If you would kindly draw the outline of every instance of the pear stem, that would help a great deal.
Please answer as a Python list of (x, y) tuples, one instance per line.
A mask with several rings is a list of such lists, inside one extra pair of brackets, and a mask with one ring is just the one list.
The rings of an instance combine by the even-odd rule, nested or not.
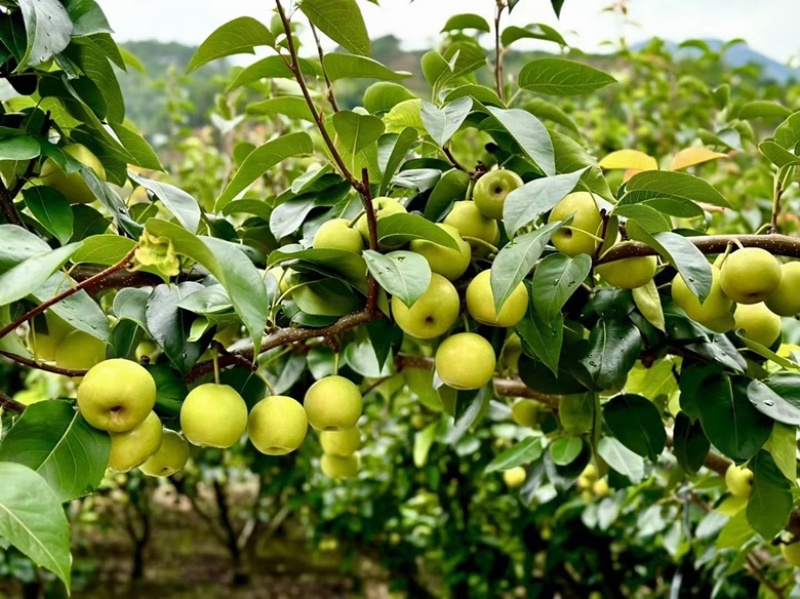
[(220, 385), (220, 370), (219, 366), (218, 353), (216, 349), (212, 353), (213, 364), (214, 370), (214, 378), (215, 384)]
[(466, 236), (462, 236), (463, 239), (468, 242), (474, 242), (478, 244), (486, 247), (491, 250), (491, 252), (496, 254), (499, 251), (497, 247), (482, 239), (474, 237)]
[(338, 375), (339, 363), (340, 356), (339, 352), (335, 352), (334, 355), (333, 374), (334, 376)]

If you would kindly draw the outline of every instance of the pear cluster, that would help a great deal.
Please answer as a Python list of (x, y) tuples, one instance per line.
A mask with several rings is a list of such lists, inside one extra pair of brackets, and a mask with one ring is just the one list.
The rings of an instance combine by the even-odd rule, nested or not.
[(800, 280), (800, 262), (781, 263), (765, 249), (752, 247), (739, 249), (718, 259), (712, 267), (712, 290), (702, 303), (691, 291), (681, 276), (677, 274), (672, 283), (672, 299), (690, 318), (717, 332), (740, 331), (745, 338), (770, 348), (780, 338), (782, 327), (781, 317), (800, 314), (800, 295), (797, 291)]
[(596, 467), (592, 464), (588, 464), (579, 476), (576, 483), (579, 490), (581, 490), (581, 497), (587, 503), (596, 498), (601, 498), (607, 496), (610, 492), (610, 488), (605, 477), (600, 477)]

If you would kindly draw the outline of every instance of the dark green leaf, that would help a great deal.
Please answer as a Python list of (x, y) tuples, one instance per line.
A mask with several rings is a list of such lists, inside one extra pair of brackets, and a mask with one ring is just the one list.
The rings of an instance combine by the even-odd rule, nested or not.
[(529, 62), (522, 68), (519, 74), (519, 84), (521, 88), (547, 95), (564, 96), (588, 94), (616, 81), (614, 77), (587, 65), (558, 58), (545, 58)]
[(550, 41), (558, 44), (561, 46), (567, 46), (567, 43), (557, 30), (547, 25), (540, 23), (532, 23), (525, 27), (511, 26), (504, 29), (502, 33), (501, 39), (503, 46), (508, 47), (514, 42), (523, 39), (535, 39), (545, 41)]
[(600, 440), (597, 447), (597, 451), (601, 458), (607, 462), (611, 468), (629, 478), (632, 482), (637, 483), (641, 481), (644, 476), (644, 462), (642, 458), (623, 445), (618, 439), (611, 437), (605, 437)]
[(156, 287), (148, 300), (146, 312), (146, 327), (154, 341), (161, 347), (176, 369), (185, 374), (195, 364), (205, 348), (199, 343), (188, 341), (190, 326), (190, 322), (180, 310), (179, 306), (190, 294), (200, 292), (204, 287), (198, 283), (190, 282), (185, 282), (178, 285), (160, 285)]
[(587, 371), (597, 390), (605, 390), (624, 378), (637, 361), (641, 347), (641, 335), (637, 327), (628, 320), (610, 320), (600, 319), (591, 331), (589, 339), (589, 346), (587, 355), (579, 361)]
[(529, 182), (508, 194), (503, 207), (503, 221), (509, 236), (513, 236), (521, 228), (531, 223), (542, 214), (550, 210), (569, 193), (573, 190), (588, 167), (586, 167), (571, 173), (539, 178)]
[(516, 328), (525, 346), (558, 378), (559, 372), (559, 364), (561, 349), (563, 341), (563, 316), (560, 312), (554, 319), (547, 321), (538, 314), (531, 303), (526, 315)]
[(453, 202), (465, 197), (471, 179), (469, 174), (461, 170), (454, 168), (444, 173), (441, 178), (432, 190), (425, 207), (424, 215), (428, 219), (435, 222), (440, 220), (449, 210)]
[(541, 456), (543, 452), (541, 439), (537, 437), (528, 437), (495, 457), (487, 466), (484, 472), (488, 474), (494, 472), (507, 470), (528, 463), (537, 461)]
[[(764, 381), (752, 380), (747, 389), (747, 396), (751, 403), (762, 413), (776, 421), (800, 427), (800, 388), (788, 389), (787, 383), (800, 383), (800, 375), (787, 373), (778, 373)], [(777, 388), (789, 392), (782, 396), (771, 387), (776, 383)]]
[(393, 178), (401, 164), (405, 160), (408, 153), (418, 136), (416, 129), (410, 127), (406, 127), (399, 133), (388, 133), (381, 136), (378, 143), (378, 158), (379, 166), (383, 174), (380, 190), (380, 194), (385, 194), (389, 187)]
[(408, 251), (395, 251), (384, 255), (371, 250), (364, 250), (362, 254), (370, 272), (378, 282), (390, 295), (398, 297), (409, 309), (429, 287), (431, 279), (431, 271), (427, 260), (419, 254)]
[(566, 128), (574, 132), (578, 133), (578, 127), (571, 117), (557, 106), (545, 100), (539, 98), (535, 98), (524, 104), (524, 109), (532, 114), (541, 120), (549, 120)]
[(63, 3), (73, 23), (74, 28), (72, 33), (73, 37), (94, 35), (100, 33), (105, 33), (109, 34), (113, 32), (102, 10), (95, 0), (67, 0)]
[(138, 184), (144, 187), (158, 198), (164, 205), (178, 220), (184, 227), (192, 233), (196, 233), (201, 219), (201, 211), (197, 200), (184, 191), (169, 184), (152, 180), (129, 173), (129, 177)]
[(376, 79), (384, 81), (394, 81), (411, 77), (411, 73), (403, 71), (395, 72), (372, 58), (350, 54), (338, 53), (329, 53), (324, 56), (323, 61), (326, 73), (331, 81), (349, 78), (355, 78)]
[(592, 265), (591, 257), (586, 254), (582, 254), (572, 257), (559, 253), (547, 257), (538, 265), (534, 274), (532, 286), (532, 294), (533, 302), (537, 312), (547, 322), (553, 321), (566, 303), (590, 273)]
[(41, 147), (38, 141), (31, 137), (21, 136), (17, 136), (0, 140), (0, 160), (7, 160), (20, 161), (33, 159), (41, 155)]
[(570, 464), (575, 461), (582, 452), (584, 443), (580, 437), (562, 437), (555, 440), (549, 447), (550, 454), (554, 463), (559, 466), (565, 466)]
[(69, 15), (63, 5), (57, 0), (17, 0), (24, 21), (27, 38), (27, 44), (25, 53), (15, 71), (20, 72), (27, 67), (40, 65), (62, 51), (68, 46), (73, 28)]
[[(527, 353), (520, 356), (519, 367), (519, 374), (526, 386), (534, 390), (551, 395), (561, 395), (585, 393), (588, 389), (575, 378), (569, 368), (574, 364), (566, 364), (562, 361), (558, 370), (558, 376), (554, 376), (551, 370), (542, 362), (529, 357)], [(527, 346), (528, 342), (523, 336), (523, 344)], [(518, 328), (522, 336), (524, 329)]]
[(556, 172), (560, 174), (570, 173), (585, 167), (590, 167), (581, 178), (581, 182), (587, 186), (588, 190), (610, 201), (615, 201), (614, 196), (611, 192), (602, 171), (596, 161), (580, 144), (570, 137), (553, 129), (547, 129), (554, 147)]
[(793, 498), (791, 488), (795, 483), (787, 480), (775, 463), (771, 455), (765, 451), (759, 451), (748, 464), (753, 473), (753, 484), (746, 508), (747, 521), (764, 539), (769, 540), (778, 534), (788, 523), (793, 504)]
[(61, 193), (51, 187), (43, 186), (34, 186), (23, 190), (23, 198), (28, 209), (44, 228), (56, 238), (62, 245), (67, 243), (72, 238), (74, 218), (69, 202)]
[(711, 266), (703, 253), (687, 238), (672, 232), (663, 232), (652, 236), (660, 247), (656, 248), (662, 255), (666, 259), (678, 270), (687, 286), (702, 302), (707, 298), (711, 290), (712, 280)]
[(403, 101), (415, 98), (414, 94), (402, 85), (393, 82), (379, 81), (369, 86), (364, 93), (363, 103), (367, 111), (373, 114), (389, 111), (396, 105)]
[(378, 220), (378, 238), (381, 243), (391, 247), (395, 247), (401, 244), (417, 239), (427, 240), (454, 250), (458, 249), (456, 241), (452, 236), (435, 224), (420, 216), (412, 214), (395, 214)]
[(636, 453), (655, 461), (664, 449), (666, 442), (666, 433), (659, 411), (652, 401), (639, 395), (626, 394), (615, 396), (603, 406), (603, 417), (614, 435), (627, 447)]
[(484, 18), (476, 14), (467, 13), (463, 14), (458, 14), (451, 16), (441, 30), (442, 33), (450, 32), (455, 30), (474, 29), (478, 31), (487, 33), (491, 31), (490, 26)]
[(214, 31), (198, 48), (188, 66), (186, 72), (191, 72), (203, 65), (214, 60), (227, 56), (244, 53), (254, 53), (254, 48), (261, 46), (274, 46), (275, 41), (273, 36), (267, 27), (257, 20), (251, 17), (239, 17), (223, 25)]
[(333, 124), (338, 137), (338, 145), (342, 147), (346, 154), (350, 159), (348, 166), (352, 172), (357, 172), (357, 162), (360, 157), (359, 155), (364, 149), (378, 141), (385, 129), (385, 125), (381, 119), (371, 115), (363, 115), (350, 111), (339, 111), (333, 117)]
[(314, 122), (314, 118), (307, 103), (303, 97), (299, 96), (282, 96), (248, 104), (246, 107), (247, 114), (263, 116), (279, 114), (288, 118)]
[(689, 474), (695, 474), (703, 465), (706, 457), (710, 450), (710, 443), (703, 432), (701, 423), (697, 421), (693, 423), (687, 414), (683, 412), (676, 414), (673, 435), (673, 443), (674, 453), (679, 464), (683, 470)]
[(360, 10), (355, 0), (303, 0), (300, 8), (312, 24), (334, 41), (352, 53), (365, 56), (370, 56), (370, 39)]
[(667, 198), (682, 201), (694, 201), (727, 208), (731, 207), (727, 200), (712, 186), (701, 179), (687, 173), (674, 171), (645, 171), (635, 175), (628, 181), (625, 194), (620, 200), (619, 205), (631, 204), (653, 199)]
[(546, 175), (551, 176), (556, 174), (555, 153), (550, 135), (545, 127), (535, 116), (521, 109), (511, 109), (505, 110), (489, 106), (488, 110), (513, 137), (528, 156), (542, 171)]

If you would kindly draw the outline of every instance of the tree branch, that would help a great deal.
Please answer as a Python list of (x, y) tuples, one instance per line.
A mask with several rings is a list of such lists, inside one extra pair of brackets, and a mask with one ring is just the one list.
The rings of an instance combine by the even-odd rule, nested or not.
[(87, 372), (87, 370), (71, 369), (62, 368), (57, 366), (33, 360), (7, 352), (0, 350), (0, 355), (8, 360), (27, 367), (70, 377), (83, 377)]
[(506, 6), (504, 0), (497, 0), (494, 22), (495, 34), (495, 79), (498, 95), (501, 101), (505, 100), (503, 76), (503, 63), (500, 25), (502, 13)]
[(327, 88), (327, 97), (334, 112), (338, 112), (339, 108), (335, 99), (332, 85), (324, 65), (324, 55), (316, 28), (312, 22), (310, 26), (316, 45), (323, 75)]
[(124, 256), (122, 260), (80, 283), (74, 287), (70, 288), (37, 306), (0, 330), (0, 340), (21, 325), (45, 311), (50, 307), (72, 295), (86, 288), (90, 288), (97, 283), (114, 273), (122, 270), (130, 263), (138, 246), (137, 244)]
[(20, 413), (24, 411), (26, 406), (16, 401), (6, 394), (0, 391), (0, 409), (10, 412), (15, 412)]
[[(758, 247), (766, 250), (773, 254), (782, 256), (800, 258), (800, 238), (777, 234), (769, 234), (765, 235), (723, 235), (687, 237), (703, 254), (714, 254), (723, 253), (729, 244), (738, 243), (745, 247)], [(655, 249), (644, 243), (635, 241), (623, 246), (612, 247), (595, 264), (603, 264), (627, 258), (654, 255), (659, 255)]]
[(26, 228), (22, 220), (13, 203), (13, 197), (3, 181), (0, 179), (0, 207), (7, 221), (11, 224)]

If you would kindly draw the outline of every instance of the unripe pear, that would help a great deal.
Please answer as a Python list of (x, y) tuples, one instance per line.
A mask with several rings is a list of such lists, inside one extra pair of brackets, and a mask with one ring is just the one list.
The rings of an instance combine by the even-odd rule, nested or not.
[[(78, 330), (74, 330), (61, 339), (55, 349), (55, 360), (57, 365), (62, 368), (77, 370), (87, 370), (100, 363), (106, 358), (106, 344), (93, 336)], [(77, 383), (81, 382), (81, 377), (76, 377), (72, 379)]]
[[(395, 198), (387, 197), (379, 197), (372, 200), (373, 207), (375, 212), (376, 224), (382, 219), (395, 214), (403, 214), (407, 212), (406, 208)], [(363, 238), (365, 248), (370, 246), (369, 227), (367, 216), (364, 213), (358, 220), (356, 224), (356, 228)], [(379, 244), (380, 249), (393, 249), (385, 244)]]
[(755, 304), (764, 301), (779, 287), (782, 273), (780, 265), (776, 258), (766, 250), (759, 248), (743, 248), (732, 253), (726, 257), (721, 267), (720, 284), (726, 296), (740, 304)]
[(520, 466), (518, 466), (503, 472), (503, 479), (508, 488), (513, 489), (520, 487), (524, 482), (526, 478), (526, 472), (524, 468)]
[[(623, 289), (632, 289), (643, 286), (650, 282), (655, 275), (657, 267), (657, 258), (653, 256), (642, 256), (618, 260), (597, 266), (595, 270), (605, 282), (612, 286)], [(623, 242), (613, 247), (629, 246), (632, 242)]]
[(361, 435), (360, 428), (356, 427), (339, 431), (320, 431), (320, 441), (323, 451), (328, 454), (344, 457), (350, 456), (359, 450), (361, 446)]
[(519, 283), (503, 305), (499, 314), (495, 311), (494, 297), (491, 285), (491, 270), (485, 270), (478, 274), (470, 283), (466, 292), (466, 302), (468, 311), (478, 322), (492, 326), (508, 328), (514, 327), (522, 320), (528, 309), (529, 299), (528, 291), (523, 283)]
[[(96, 198), (79, 171), (68, 175), (51, 159), (46, 159), (42, 167), (40, 178), (42, 183), (58, 190), (72, 203), (92, 203)], [(101, 180), (105, 180), (106, 174), (102, 163), (88, 148), (81, 144), (72, 144), (62, 148), (65, 152), (83, 164), (91, 168)]]
[(181, 407), (180, 414), (181, 428), (186, 439), (194, 445), (221, 448), (231, 447), (241, 438), (247, 426), (248, 414), (246, 403), (239, 393), (230, 386), (208, 383), (194, 388), (186, 397)]
[(753, 477), (753, 472), (744, 466), (738, 466), (732, 463), (727, 469), (725, 475), (725, 480), (728, 491), (735, 497), (745, 498), (749, 497), (752, 489)]
[(687, 286), (680, 274), (676, 275), (672, 282), (671, 291), (672, 297), (676, 304), (692, 319), (707, 326), (729, 314), (733, 303), (724, 293), (721, 286), (721, 272), (716, 266), (712, 266), (712, 285), (710, 293), (702, 304)]
[(743, 336), (762, 345), (769, 347), (777, 340), (781, 333), (782, 327), (781, 317), (772, 312), (763, 302), (754, 304), (748, 304), (738, 305), (734, 314), (735, 330), (743, 329)]
[(161, 445), (162, 439), (162, 423), (155, 412), (150, 412), (144, 421), (129, 431), (122, 433), (111, 433), (111, 453), (108, 468), (113, 472), (125, 473), (140, 465), (157, 452)]
[(154, 408), (156, 397), (156, 385), (154, 379), (146, 369), (135, 362), (122, 359), (110, 359), (93, 366), (88, 372), (78, 388), (77, 401), (81, 413), (88, 423), (93, 427), (115, 433), (123, 433), (131, 430), (144, 421)]
[(327, 248), (344, 250), (356, 253), (360, 253), (363, 248), (363, 239), (361, 234), (358, 230), (351, 228), (347, 219), (338, 218), (325, 222), (317, 231), (314, 237), (312, 245), (314, 249), (323, 249)]
[(155, 477), (168, 477), (178, 472), (184, 468), (190, 456), (190, 452), (189, 445), (182, 435), (174, 431), (168, 430), (163, 430), (161, 445), (157, 452), (139, 467), (144, 474)]
[(362, 412), (362, 397), (359, 389), (353, 382), (341, 376), (333, 375), (319, 380), (309, 387), (304, 398), (304, 405), (310, 425), (317, 430), (324, 431), (339, 431), (354, 428)]
[(288, 396), (269, 396), (262, 400), (254, 406), (249, 415), (247, 427), (249, 437), (254, 446), (262, 453), (269, 455), (285, 455), (299, 448), (306, 436), (308, 425), (306, 411), (300, 403)]
[(551, 238), (553, 245), (561, 252), (570, 256), (575, 256), (582, 253), (593, 255), (597, 248), (599, 241), (595, 238), (600, 236), (603, 221), (593, 195), (588, 192), (574, 192), (563, 198), (551, 211), (548, 222), (564, 221), (572, 215), (573, 219), (570, 224), (556, 231)]
[(360, 467), (360, 458), (358, 453), (344, 457), (331, 454), (324, 454), (321, 458), (321, 470), (328, 478), (343, 479), (352, 479), (357, 478)]
[(481, 214), (488, 218), (497, 219), (502, 219), (504, 203), (509, 193), (523, 186), (523, 181), (514, 171), (500, 169), (492, 171), (482, 176), (475, 185), (473, 196), (475, 203)]
[(800, 275), (800, 261), (795, 261), (786, 263), (781, 266), (781, 280), (779, 285), (775, 290), (765, 301), (768, 308), (777, 315), (789, 317), (800, 314)]
[(409, 249), (423, 256), (428, 262), (432, 272), (439, 274), (451, 281), (456, 280), (464, 274), (470, 264), (471, 256), (471, 249), (468, 243), (464, 241), (456, 227), (439, 222), (438, 226), (450, 235), (456, 242), (459, 249), (455, 250), (427, 240), (414, 240), (410, 242)]
[(536, 401), (524, 398), (517, 398), (512, 406), (511, 411), (512, 418), (514, 422), (523, 427), (536, 427), (538, 424), (538, 418), (540, 410), (540, 404)]
[(393, 319), (403, 331), (414, 337), (422, 339), (431, 339), (443, 334), (451, 328), (458, 318), (460, 311), (460, 299), (456, 290), (452, 283), (439, 274), (432, 273), (430, 284), (426, 290), (409, 309), (398, 296), (392, 297), (391, 303)]
[(781, 554), (787, 562), (796, 567), (800, 567), (800, 541), (796, 541), (790, 544), (781, 544)]
[[(500, 238), (499, 226), (496, 220), (487, 218), (480, 213), (474, 201), (456, 201), (443, 222), (455, 228), (463, 238), (472, 238), (483, 241), (491, 245), (496, 246)], [(490, 249), (479, 241), (467, 239), (474, 255), (478, 257), (485, 257), (490, 253)]]
[(496, 360), (494, 350), (489, 342), (480, 335), (473, 333), (459, 333), (444, 340), (439, 347), (435, 357), (436, 371), (442, 381), (450, 387), (460, 390), (472, 390), (479, 389), (491, 381), (495, 372)]
[(601, 497), (608, 495), (610, 491), (609, 485), (606, 479), (604, 478), (593, 483), (592, 490), (596, 496)]

